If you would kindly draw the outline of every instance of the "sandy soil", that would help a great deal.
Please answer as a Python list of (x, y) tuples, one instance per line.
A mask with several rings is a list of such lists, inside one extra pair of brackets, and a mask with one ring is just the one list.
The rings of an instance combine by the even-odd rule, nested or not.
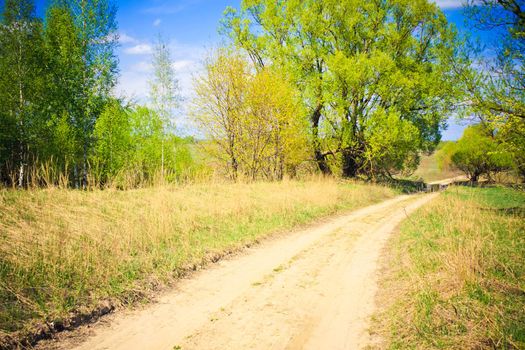
[(432, 182), (428, 183), (431, 185), (433, 184), (448, 185), (452, 184), (455, 182), (467, 181), (469, 179), (464, 175), (460, 175), (455, 177)]
[(375, 308), (374, 299), (377, 288), (377, 271), (380, 252), (395, 227), (415, 209), (434, 198), (436, 194), (425, 195), (403, 196), (341, 216), (336, 217), (314, 226), (271, 240), (247, 250), (245, 254), (218, 263), (178, 283), (176, 289), (161, 297), (158, 302), (138, 310), (121, 312), (89, 329), (88, 336), (80, 343), (73, 338), (53, 345), (66, 349), (248, 349), (362, 349), (369, 341), (368, 320)]

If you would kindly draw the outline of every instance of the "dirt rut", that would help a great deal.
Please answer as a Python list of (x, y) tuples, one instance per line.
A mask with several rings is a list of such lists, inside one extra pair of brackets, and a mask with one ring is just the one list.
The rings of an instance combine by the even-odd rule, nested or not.
[(324, 222), (312, 227), (264, 243), (235, 258), (223, 261), (180, 282), (176, 289), (160, 298), (159, 302), (138, 310), (119, 313), (108, 321), (98, 324), (90, 330), (90, 335), (80, 344), (67, 341), (60, 343), (58, 347), (81, 349), (329, 349), (360, 349), (368, 342), (368, 319), (374, 310), (374, 297), (377, 289), (376, 278), (377, 263), (381, 250), (392, 231), (411, 212), (436, 196), (430, 195), (401, 196)]

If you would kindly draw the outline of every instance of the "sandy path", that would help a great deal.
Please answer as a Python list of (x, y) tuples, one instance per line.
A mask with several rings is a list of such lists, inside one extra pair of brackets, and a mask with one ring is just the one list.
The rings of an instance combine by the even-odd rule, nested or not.
[(68, 341), (61, 344), (64, 348), (89, 349), (320, 349), (358, 349), (368, 341), (368, 318), (374, 310), (374, 297), (376, 290), (376, 270), (380, 251), (393, 229), (411, 212), (437, 195), (403, 196), (338, 217), (304, 230), (262, 244), (233, 259), (223, 261), (180, 282), (175, 290), (164, 296), (156, 303), (139, 310), (119, 313), (108, 322), (97, 324), (87, 339), (75, 347)]
[(436, 181), (432, 182), (429, 183), (429, 185), (437, 184), (444, 185), (449, 185), (457, 181), (466, 181), (469, 179), (464, 175), (460, 175), (453, 178), (449, 178)]

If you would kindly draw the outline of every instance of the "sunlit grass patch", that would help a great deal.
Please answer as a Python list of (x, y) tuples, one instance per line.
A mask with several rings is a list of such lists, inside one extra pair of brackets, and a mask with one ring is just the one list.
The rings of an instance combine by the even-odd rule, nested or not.
[(483, 188), (452, 187), (433, 202), (418, 211), (400, 227), (400, 233), (390, 245), (390, 251), (385, 259), (385, 266), (379, 300), (383, 310), (375, 316), (373, 330), (379, 334), (383, 341), (381, 348), (402, 349), (425, 349), (430, 348), (453, 349), (517, 349), (525, 348), (525, 229), (525, 193), (503, 187)]
[(395, 196), (396, 192), (386, 187), (325, 179), (318, 180), (244, 184), (202, 184), (148, 188), (126, 191), (107, 190), (85, 191), (50, 189), (23, 191), (0, 190), (0, 330), (7, 334), (24, 329), (34, 322), (61, 320), (72, 312), (93, 307), (102, 300), (109, 299), (125, 303), (139, 299), (156, 286), (168, 283), (190, 268), (214, 261), (223, 253), (240, 248), (276, 231), (290, 228), (342, 210), (357, 208)]

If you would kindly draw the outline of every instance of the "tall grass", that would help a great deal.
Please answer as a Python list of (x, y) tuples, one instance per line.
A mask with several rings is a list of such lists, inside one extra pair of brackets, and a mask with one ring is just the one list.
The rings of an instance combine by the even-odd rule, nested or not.
[(391, 253), (385, 260), (385, 271), (378, 303), (385, 309), (377, 315), (373, 328), (383, 339), (380, 348), (405, 349), (525, 349), (525, 193), (505, 188), (475, 188), (455, 187), (450, 189), (437, 200), (420, 210), (402, 225), (399, 235), (391, 245)]
[(53, 188), (24, 191), (0, 190), (0, 328), (4, 335), (23, 330), (36, 322), (61, 320), (73, 311), (93, 307), (100, 301), (108, 298), (125, 303), (145, 293), (156, 285), (167, 283), (191, 266), (205, 263), (207, 259), (223, 252), (241, 247), (275, 231), (289, 228), (335, 212), (367, 205), (394, 196), (396, 192), (386, 187), (320, 179), (301, 182), (287, 181), (276, 183), (232, 184), (198, 184), (175, 187), (167, 186), (125, 191), (107, 190), (79, 191)]

